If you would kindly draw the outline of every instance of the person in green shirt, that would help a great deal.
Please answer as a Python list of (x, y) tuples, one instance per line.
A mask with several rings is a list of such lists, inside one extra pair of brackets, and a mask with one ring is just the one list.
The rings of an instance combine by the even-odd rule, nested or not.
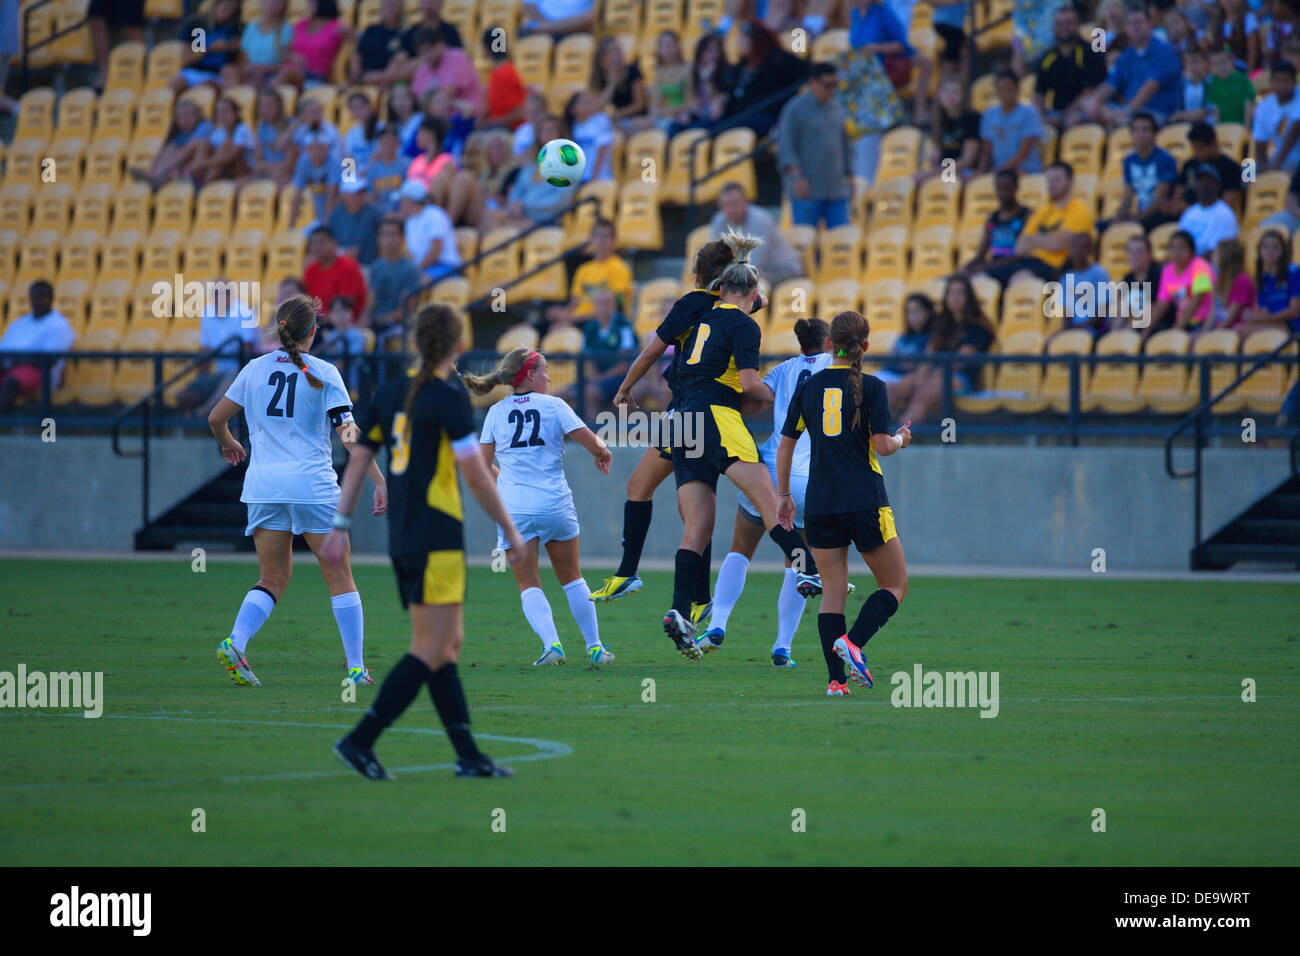
[(1211, 74), (1206, 85), (1206, 102), (1216, 108), (1217, 123), (1239, 123), (1248, 126), (1247, 109), (1255, 100), (1255, 87), (1245, 72), (1237, 70), (1231, 52), (1225, 48), (1214, 52), (1211, 57)]

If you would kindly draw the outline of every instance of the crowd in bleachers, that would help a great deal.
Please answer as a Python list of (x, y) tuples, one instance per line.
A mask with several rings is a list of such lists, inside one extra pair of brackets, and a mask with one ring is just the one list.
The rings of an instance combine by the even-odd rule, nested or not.
[[(1114, 354), (1267, 351), (1300, 327), (1300, 271), (1291, 234), (1300, 224), (1300, 100), (1295, 90), (1300, 0), (1164, 0), (1148, 5), (1012, 0), (255, 0), (59, 1), (32, 18), (27, 39), (88, 14), (88, 26), (41, 50), (34, 63), (84, 63), (88, 86), (27, 89), (0, 107), (17, 113), (0, 187), (0, 299), (8, 326), (37, 316), (29, 283), (45, 279), (80, 348), (183, 349), (200, 345), (202, 321), (146, 313), (151, 283), (177, 273), (300, 286), (322, 301), (322, 319), (343, 352), (402, 345), (401, 323), (408, 295), (467, 304), (548, 261), (552, 264), (511, 287), (510, 301), (552, 302), (538, 328), (508, 332), (596, 353), (647, 334), (691, 278), (634, 283), (627, 253), (663, 247), (662, 205), (718, 204), (710, 223), (690, 233), (685, 254), (730, 225), (765, 237), (759, 257), (771, 299), (764, 349), (788, 351), (797, 317), (859, 307), (874, 323), (873, 351)], [(971, 364), (954, 372), (959, 406), (973, 410), (1058, 408), (1058, 367)], [(1159, 412), (1188, 406), (1195, 386), (1186, 367), (1089, 376), (1087, 403), (1105, 409), (1107, 393)], [(144, 368), (124, 363), (115, 373), (83, 362), (63, 378), (58, 399), (105, 405), (147, 392)], [(939, 365), (888, 361), (897, 410), (919, 422), (935, 412), (946, 384)], [(567, 190), (544, 184), (531, 160), (543, 141), (572, 137), (589, 157), (584, 183)], [(780, 212), (758, 206), (754, 147), (772, 137), (784, 191)], [(1285, 371), (1247, 392), (1261, 410), (1276, 409), (1287, 386)], [(601, 358), (587, 400), (606, 402), (620, 365)], [(569, 281), (558, 255), (592, 257)], [(512, 244), (511, 236), (569, 210), (560, 220)], [(30, 372), (5, 388), (30, 393)], [(197, 385), (168, 396), (192, 404)]]

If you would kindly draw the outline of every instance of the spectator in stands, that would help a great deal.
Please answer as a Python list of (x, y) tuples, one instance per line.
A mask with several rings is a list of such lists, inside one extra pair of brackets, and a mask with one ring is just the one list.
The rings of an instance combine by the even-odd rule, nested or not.
[(583, 183), (595, 180), (608, 180), (613, 178), (612, 158), (615, 134), (612, 122), (602, 106), (599, 95), (590, 90), (580, 90), (572, 94), (566, 106), (565, 120), (571, 131), (571, 137), (583, 150), (587, 158), (587, 166), (583, 176)]
[(315, 224), (322, 224), (327, 220), (336, 203), (340, 178), (340, 165), (334, 145), (338, 141), (332, 140), (324, 130), (315, 132), (308, 132), (301, 140), (303, 150), (295, 167), (292, 183), (297, 190), (291, 203), (290, 222), (297, 222), (302, 201), (311, 200)]
[(1083, 328), (1097, 336), (1109, 331), (1108, 316), (1112, 310), (1109, 295), (1110, 278), (1105, 268), (1093, 259), (1093, 237), (1087, 233), (1075, 233), (1070, 238), (1066, 263), (1059, 281), (1062, 288), (1061, 304), (1064, 313), (1062, 329)]
[(1238, 221), (1233, 211), (1221, 198), (1221, 184), (1218, 171), (1211, 165), (1203, 165), (1197, 170), (1195, 188), (1197, 201), (1183, 212), (1178, 223), (1179, 229), (1193, 236), (1197, 255), (1211, 256), (1219, 242), (1224, 239), (1235, 238), (1238, 234)]
[(808, 90), (791, 99), (782, 111), (778, 131), (778, 163), (783, 173), (785, 192), (791, 202), (793, 222), (798, 225), (816, 226), (822, 222), (829, 229), (849, 223), (849, 203), (853, 193), (850, 147), (845, 128), (845, 110), (834, 98), (837, 87), (837, 70), (831, 63), (821, 62), (813, 65)]
[(291, 180), (298, 155), (298, 147), (283, 136), (290, 125), (285, 113), (283, 101), (277, 92), (271, 87), (264, 87), (256, 94), (255, 107), (257, 121), (251, 165), (251, 178), (268, 178), (274, 180), (278, 186), (284, 186)]
[(356, 178), (351, 180), (345, 179), (339, 186), (340, 201), (334, 208), (326, 221), (327, 226), (336, 239), (343, 254), (354, 259), (363, 266), (369, 265), (377, 257), (377, 230), (384, 213), (373, 200), (366, 179)]
[(1186, 56), (1190, 53), (1200, 54), (1202, 60), (1201, 81), (1203, 81), (1205, 72), (1208, 68), (1203, 52), (1199, 48), (1195, 30), (1185, 11), (1176, 5), (1169, 5), (1161, 9), (1159, 4), (1152, 4), (1160, 13), (1160, 20), (1163, 31), (1163, 37), (1177, 53), (1184, 57), (1184, 63), (1186, 67)]
[(395, 209), (398, 201), (396, 193), (405, 180), (405, 173), (410, 164), (407, 158), (401, 155), (398, 129), (395, 124), (387, 123), (379, 128), (375, 149), (363, 171), (363, 176), (369, 183), (377, 202), (385, 209)]
[(428, 188), (418, 180), (407, 180), (399, 190), (401, 215), (404, 221), (404, 235), (408, 252), (426, 279), (433, 280), (452, 274), (461, 264), (453, 223), (444, 210), (430, 203)]
[(1029, 72), (1028, 65), (1037, 61), (1050, 50), (1054, 42), (1053, 18), (1056, 8), (1065, 4), (1065, 0), (1049, 0), (1045, 3), (1040, 0), (1011, 0), (1011, 49), (1010, 68), (1019, 78)]
[(406, 174), (407, 181), (416, 180), (425, 186), (433, 202), (444, 210), (454, 224), (477, 225), (483, 217), (484, 203), (480, 185), (472, 173), (459, 169), (455, 156), (439, 147), (444, 140), (445, 123), (437, 118), (428, 118), (421, 125), (416, 139), (422, 151), (411, 163)]
[(1262, 221), (1261, 225), (1266, 228), (1274, 227), (1284, 231), (1289, 235), (1300, 227), (1300, 167), (1292, 173), (1288, 191), (1285, 198), (1285, 208)]
[(327, 320), (319, 338), (319, 345), (313, 352), (320, 357), (329, 360), (339, 368), (349, 389), (355, 391), (359, 388), (360, 364), (353, 359), (366, 354), (369, 344), (366, 335), (358, 325), (354, 317), (354, 302), (345, 296), (337, 296), (330, 302), (327, 312)]
[[(30, 311), (13, 319), (0, 338), (0, 352), (33, 353), (61, 353), (71, 351), (77, 336), (68, 320), (53, 307), (53, 287), (48, 281), (38, 280), (31, 283), (28, 290)], [(36, 394), (41, 388), (44, 374), (41, 364), (12, 359), (0, 359), (0, 412), (8, 411), (22, 398)], [(51, 390), (58, 385), (62, 370), (62, 361), (52, 368)]]
[[(1039, 59), (1035, 67), (1034, 104), (1045, 121), (1061, 127), (1072, 125), (1081, 120), (1080, 106), (1083, 99), (1105, 81), (1107, 72), (1106, 54), (1095, 49), (1081, 37), (1079, 11), (1072, 3), (1058, 7), (1053, 15), (1052, 24), (1053, 45)], [(1103, 49), (1111, 49), (1109, 43)]]
[(709, 127), (721, 120), (728, 96), (728, 80), (731, 74), (731, 66), (727, 60), (722, 37), (714, 33), (705, 33), (697, 42), (692, 63), (689, 87), (688, 111), (689, 117), (686, 121), (673, 125), (668, 131), (670, 136), (687, 127)]
[(241, 368), (240, 353), (258, 350), (260, 343), (260, 332), (254, 304), (243, 302), (236, 293), (237, 285), (221, 275), (210, 284), (199, 327), (199, 343), (203, 350), (212, 352), (213, 360), (200, 368), (197, 375), (177, 392), (176, 403), (191, 418), (205, 418), (223, 395)]
[(968, 107), (962, 80), (954, 75), (944, 79), (939, 85), (931, 131), (931, 144), (927, 150), (925, 167), (916, 174), (917, 183), (945, 174), (956, 176), (958, 181), (964, 181), (978, 169), (981, 156), (981, 119), (979, 114)]
[(304, 97), (298, 101), (298, 117), (289, 127), (284, 135), (284, 142), (293, 142), (301, 149), (305, 148), (309, 139), (317, 140), (325, 143), (333, 152), (338, 149), (341, 137), (336, 126), (325, 118), (323, 104), (319, 99)]
[(594, 0), (534, 0), (522, 3), (523, 24), (522, 33), (547, 33), (558, 37), (576, 33), (591, 32), (595, 25)]
[[(916, 357), (923, 355), (927, 350), (930, 332), (935, 320), (935, 307), (929, 296), (922, 293), (911, 293), (904, 302), (903, 311), (904, 331), (894, 339), (890, 352), (891, 358)], [(901, 381), (919, 366), (895, 360), (873, 374), (888, 385)]]
[(1238, 69), (1230, 52), (1224, 48), (1213, 50), (1210, 56), (1211, 74), (1207, 80), (1206, 91), (1207, 102), (1214, 111), (1216, 123), (1238, 123), (1249, 126), (1252, 109), (1256, 96), (1256, 90), (1247, 73)]
[(596, 218), (587, 245), (592, 257), (577, 267), (572, 278), (570, 299), (568, 303), (551, 307), (546, 314), (550, 322), (560, 325), (589, 318), (594, 312), (593, 297), (600, 289), (613, 293), (618, 310), (629, 310), (632, 301), (633, 277), (631, 266), (616, 253), (616, 235), (614, 223), (602, 218)]
[(294, 25), (289, 57), (280, 78), (284, 82), (302, 83), (308, 87), (328, 83), (338, 53), (348, 39), (350, 32), (340, 19), (337, 0), (308, 0), (308, 16)]
[(388, 114), (386, 122), (398, 130), (402, 155), (410, 159), (419, 154), (417, 139), (418, 130), (425, 117), (419, 110), (417, 102), (409, 85), (404, 82), (397, 82), (391, 87), (388, 98)]
[[(524, 228), (535, 223), (550, 219), (575, 201), (578, 187), (558, 188), (549, 185), (542, 177), (535, 162), (527, 162), (520, 167), (511, 185), (504, 209), (488, 224)], [(564, 123), (558, 117), (546, 116), (538, 122), (538, 136), (545, 141), (564, 136)]]
[[(0, 0), (0, 113), (14, 113), (17, 108), (17, 103), (5, 94), (8, 81), (10, 60), (20, 56), (22, 52), (20, 25), (20, 0)], [(102, 19), (92, 20), (92, 40), (98, 45), (98, 39), (94, 34), (95, 25), (101, 30), (106, 29)], [(96, 79), (96, 93), (102, 86), (102, 79)], [(105, 41), (105, 66), (107, 61), (107, 41)], [(92, 8), (96, 4), (92, 1)]]
[(1176, 221), (1186, 208), (1196, 201), (1195, 184), (1197, 174), (1202, 166), (1210, 166), (1218, 171), (1223, 189), (1222, 199), (1239, 215), (1243, 205), (1242, 167), (1220, 151), (1214, 127), (1206, 122), (1193, 123), (1188, 135), (1192, 153), (1184, 164), (1179, 176), (1179, 182), (1161, 208), (1167, 217), (1164, 221)]
[(402, 45), (403, 31), (402, 27), (403, 7), (401, 0), (380, 0), (379, 21), (366, 26), (361, 33), (349, 63), (349, 80), (354, 83), (363, 83), (386, 87), (396, 81), (402, 72), (402, 65), (406, 58)]
[[(933, 9), (932, 21), (934, 30), (943, 44), (939, 54), (939, 66), (942, 74), (954, 75), (965, 84), (969, 82), (971, 69), (969, 45), (965, 30), (966, 22), (970, 12), (970, 3), (966, 0), (928, 0)], [(907, 28), (911, 22), (900, 21)]]
[(330, 303), (341, 296), (351, 300), (354, 319), (364, 314), (367, 301), (367, 292), (364, 274), (355, 259), (339, 252), (336, 238), (327, 226), (319, 226), (313, 230), (309, 239), (303, 281), (307, 294), (323, 303)]
[(710, 240), (720, 239), (724, 232), (733, 231), (761, 238), (763, 242), (750, 259), (771, 284), (775, 285), (785, 280), (803, 275), (805, 271), (797, 254), (773, 217), (759, 206), (750, 203), (741, 185), (735, 182), (727, 182), (721, 189), (718, 200), (718, 211), (710, 220)]
[(287, 0), (262, 0), (260, 17), (244, 26), (240, 40), (240, 48), (243, 60), (243, 82), (258, 86), (273, 79), (280, 69), (292, 39), (292, 27), (287, 21)]
[(1089, 96), (1083, 108), (1089, 119), (1102, 122), (1111, 127), (1124, 123), (1134, 112), (1143, 111), (1150, 113), (1160, 122), (1164, 122), (1179, 106), (1182, 80), (1179, 56), (1171, 46), (1153, 36), (1150, 15), (1145, 8), (1135, 7), (1128, 11), (1126, 19), (1128, 46), (1119, 56), (1106, 81)]
[(646, 128), (648, 103), (644, 80), (637, 62), (627, 62), (619, 37), (611, 35), (601, 40), (594, 58), (590, 86), (597, 95), (602, 109), (607, 109), (618, 128), (627, 134)]
[(132, 167), (129, 171), (134, 178), (149, 183), (155, 190), (168, 181), (188, 175), (189, 166), (207, 140), (211, 130), (211, 124), (204, 118), (194, 100), (178, 99), (173, 108), (173, 120), (165, 141), (148, 170)]
[(1128, 7), (1125, 0), (1103, 0), (1097, 10), (1097, 17), (1100, 28), (1104, 30), (1104, 49), (1108, 66), (1112, 66), (1119, 56), (1129, 45), (1126, 22)]
[(1111, 330), (1127, 326), (1137, 320), (1135, 327), (1141, 328), (1150, 322), (1161, 275), (1161, 266), (1154, 259), (1150, 242), (1146, 235), (1134, 235), (1126, 242), (1126, 253), (1130, 270), (1122, 277), (1121, 284), (1127, 296), (1126, 307), (1118, 302), (1111, 318)]
[(372, 295), (369, 315), (362, 321), (375, 331), (377, 344), (381, 344), (394, 334), (400, 337), (408, 297), (417, 292), (423, 284), (422, 274), (406, 250), (402, 220), (393, 214), (384, 217), (377, 230), (378, 256), (370, 265), (368, 271), (368, 284)]
[(463, 49), (448, 45), (443, 35), (437, 31), (426, 29), (416, 35), (416, 57), (409, 62), (411, 90), (418, 99), (433, 88), (450, 92), (452, 109), (469, 119), (477, 119), (483, 110), (484, 100), (481, 82), (470, 58)]
[(1179, 107), (1169, 118), (1170, 123), (1204, 121), (1209, 115), (1211, 105), (1207, 99), (1209, 68), (1208, 55), (1197, 47), (1182, 53), (1183, 77)]
[[(730, 68), (724, 80), (727, 94), (722, 117), (713, 127), (714, 132), (736, 127), (750, 128), (759, 137), (768, 135), (790, 99), (777, 96), (780, 91), (790, 88), (808, 76), (808, 66), (805, 61), (783, 50), (774, 34), (758, 21), (751, 21), (742, 26), (739, 46), (741, 60)], [(766, 102), (776, 96), (777, 102)]]
[(985, 271), (993, 264), (1009, 260), (1016, 255), (1017, 242), (1031, 216), (1031, 211), (1020, 203), (1017, 197), (1019, 177), (1013, 170), (1003, 170), (995, 175), (995, 189), (998, 205), (990, 214), (985, 224), (980, 244), (973, 259), (962, 270), (969, 275)]
[(1092, 209), (1072, 195), (1073, 169), (1068, 163), (1056, 162), (1046, 172), (1048, 203), (1031, 215), (1017, 241), (1015, 257), (995, 263), (985, 270), (987, 274), (1005, 284), (1027, 276), (1048, 280), (1056, 278), (1067, 257), (1070, 236), (1075, 233), (1093, 234), (1095, 223)]
[(543, 117), (547, 115), (545, 98), (539, 91), (533, 90), (528, 94), (523, 107), (523, 121), (512, 133), (512, 152), (517, 157), (526, 157), (530, 160), (535, 157), (535, 152), (545, 140), (539, 140), (536, 130)]
[(1255, 274), (1258, 280), (1257, 301), (1254, 307), (1242, 310), (1243, 335), (1260, 328), (1271, 327), (1300, 334), (1300, 267), (1291, 261), (1291, 243), (1288, 237), (1275, 229), (1269, 229), (1259, 238)]
[(230, 97), (223, 96), (217, 100), (214, 109), (214, 119), (208, 137), (202, 142), (189, 166), (189, 175), (200, 185), (221, 179), (237, 180), (247, 176), (251, 170), (254, 156), (255, 142), (252, 132), (242, 121), (238, 105)]
[(1214, 285), (1213, 308), (1205, 329), (1224, 328), (1241, 330), (1244, 311), (1255, 306), (1256, 294), (1255, 284), (1246, 266), (1246, 254), (1244, 245), (1236, 238), (1221, 240), (1214, 252), (1214, 267), (1216, 275)]
[(1019, 84), (1013, 72), (1003, 71), (997, 75), (996, 84), (997, 103), (984, 112), (981, 120), (980, 133), (983, 143), (983, 153), (980, 165), (983, 171), (1013, 170), (1019, 173), (1037, 173), (1042, 171), (1041, 139), (1043, 135), (1043, 126), (1034, 107), (1019, 101)]
[(895, 89), (900, 90), (907, 86), (916, 72), (914, 124), (924, 126), (929, 119), (928, 94), (931, 63), (908, 42), (907, 29), (890, 6), (882, 0), (854, 0), (849, 12), (849, 40), (851, 48), (865, 55), (876, 55)]
[(1168, 244), (1169, 260), (1162, 269), (1152, 323), (1143, 331), (1144, 340), (1156, 331), (1172, 327), (1196, 332), (1210, 315), (1213, 305), (1214, 272), (1209, 263), (1195, 252), (1195, 240), (1189, 233), (1180, 230), (1171, 237)]
[(504, 211), (507, 191), (520, 169), (511, 152), (511, 136), (504, 130), (498, 129), (485, 134), (477, 176), (478, 187), (485, 209), (486, 218), (494, 222), (499, 218), (498, 214)]
[(588, 386), (586, 398), (587, 407), (602, 407), (608, 404), (620, 388), (630, 363), (622, 354), (635, 352), (638, 346), (637, 339), (632, 323), (627, 319), (611, 289), (603, 287), (591, 290), (589, 301), (591, 308), (588, 319), (581, 325), (584, 337), (583, 355), (592, 360), (597, 376)]
[(685, 61), (678, 33), (673, 30), (662, 30), (656, 39), (654, 80), (649, 86), (649, 115), (653, 124), (665, 133), (670, 133), (675, 126), (685, 126), (691, 122), (691, 66)]
[(1147, 231), (1171, 219), (1164, 211), (1165, 204), (1173, 193), (1178, 179), (1177, 162), (1170, 153), (1156, 145), (1156, 121), (1150, 113), (1140, 112), (1132, 115), (1129, 122), (1133, 148), (1122, 160), (1123, 175), (1125, 186), (1116, 217), (1117, 221), (1138, 220)]
[(439, 121), (445, 130), (441, 145), (442, 151), (448, 152), (459, 162), (465, 151), (466, 146), (477, 122), (476, 118), (463, 114), (455, 107), (451, 89), (446, 87), (434, 87), (425, 93), (421, 101), (421, 109), (425, 117)]
[(402, 49), (406, 58), (413, 59), (418, 56), (418, 39), (422, 31), (432, 31), (439, 35), (448, 47), (463, 48), (463, 43), (459, 31), (454, 25), (440, 18), (444, 0), (421, 0), (421, 19), (406, 30), (402, 38)]
[(485, 51), (492, 62), (492, 67), (488, 78), (486, 94), (486, 105), (482, 125), (488, 127), (503, 127), (510, 130), (516, 129), (525, 119), (525, 106), (529, 93), (507, 51), (507, 40), (504, 30), (499, 27), (490, 27), (484, 31), (482, 40)]
[(1300, 163), (1300, 100), (1296, 93), (1296, 68), (1287, 60), (1278, 60), (1271, 67), (1270, 79), (1272, 92), (1260, 101), (1254, 113), (1252, 135), (1255, 142), (1254, 154), (1262, 171), (1277, 169), (1293, 172)]
[(1250, 72), (1256, 69), (1259, 63), (1258, 38), (1258, 28), (1254, 15), (1248, 11), (1246, 0), (1219, 0), (1211, 8), (1210, 19), (1205, 34), (1205, 45), (1212, 49), (1229, 49), (1234, 59)]
[[(102, 92), (106, 81), (112, 33), (118, 30), (127, 40), (144, 42), (145, 38), (144, 0), (91, 0), (86, 9), (87, 21), (91, 37), (95, 70), (92, 85), (97, 92)], [(13, 19), (0, 23), (5, 28), (0, 30), (0, 79), (5, 79), (5, 68), (10, 54), (21, 54), (19, 15), (15, 9)], [(13, 51), (6, 49), (6, 41), (12, 41), (16, 47)], [(4, 85), (0, 82), (0, 100), (4, 100)]]
[(368, 164), (375, 146), (380, 119), (367, 93), (358, 90), (351, 93), (347, 99), (347, 107), (353, 118), (354, 124), (342, 138), (342, 157), (354, 160), (353, 172), (359, 172)]
[[(237, 85), (241, 79), (239, 65), (241, 26), (239, 0), (215, 0), (209, 14), (183, 28), (179, 36), (184, 45), (183, 66), (179, 73), (169, 81), (170, 88), (178, 92), (195, 85), (212, 84), (221, 87)], [(194, 30), (200, 30), (204, 41), (198, 50), (194, 49)]]

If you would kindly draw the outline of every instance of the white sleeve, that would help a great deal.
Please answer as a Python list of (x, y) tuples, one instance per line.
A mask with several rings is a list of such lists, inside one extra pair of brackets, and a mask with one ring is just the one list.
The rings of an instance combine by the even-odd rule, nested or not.
[(462, 459), (481, 455), (479, 438), (471, 431), (470, 433), (450, 443), (453, 454), (457, 459)]
[(498, 411), (499, 407), (499, 402), (490, 406), (485, 416), (479, 440), (480, 443), (496, 443), (495, 431), (499, 417)]
[(248, 383), (250, 376), (250, 372), (254, 363), (250, 362), (241, 369), (224, 396), (242, 407), (248, 407), (247, 394)]
[(787, 368), (791, 360), (788, 360), (773, 367), (763, 379), (763, 383), (769, 387), (775, 393), (778, 389), (778, 383), (781, 375)]
[(331, 364), (326, 363), (321, 374), (324, 384), (325, 408), (327, 412), (333, 409), (343, 407), (351, 408), (353, 403), (340, 373), (336, 367)]
[(554, 402), (557, 412), (557, 421), (560, 427), (562, 435), (567, 435), (577, 430), (587, 427), (585, 423), (567, 402), (557, 397)]

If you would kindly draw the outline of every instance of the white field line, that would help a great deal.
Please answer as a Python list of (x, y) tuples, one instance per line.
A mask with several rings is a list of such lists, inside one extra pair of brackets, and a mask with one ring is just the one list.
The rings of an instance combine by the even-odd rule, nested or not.
[[(0, 792), (24, 792), (69, 789), (191, 785), (214, 783), (249, 783), (353, 776), (356, 772), (346, 769), (324, 770), (248, 775), (224, 775), (215, 777), (167, 778), (144, 780), (81, 782), (60, 781), (41, 783), (0, 785)], [(173, 721), (194, 723), (247, 725), (350, 730), (354, 724), (323, 724), (293, 721), (184, 717), (168, 715), (104, 715), (108, 719)], [(506, 764), (544, 760), (571, 754), (573, 749), (563, 742), (479, 733), (476, 738), (501, 742), (526, 744), (538, 748), (536, 753), (496, 758), (497, 762)], [(427, 772), (454, 769), (454, 762), (391, 768), (394, 774)], [(390, 727), (387, 733), (404, 733), (446, 736), (442, 731), (429, 728)], [(81, 714), (45, 714), (36, 712), (38, 716), (81, 717)]]

